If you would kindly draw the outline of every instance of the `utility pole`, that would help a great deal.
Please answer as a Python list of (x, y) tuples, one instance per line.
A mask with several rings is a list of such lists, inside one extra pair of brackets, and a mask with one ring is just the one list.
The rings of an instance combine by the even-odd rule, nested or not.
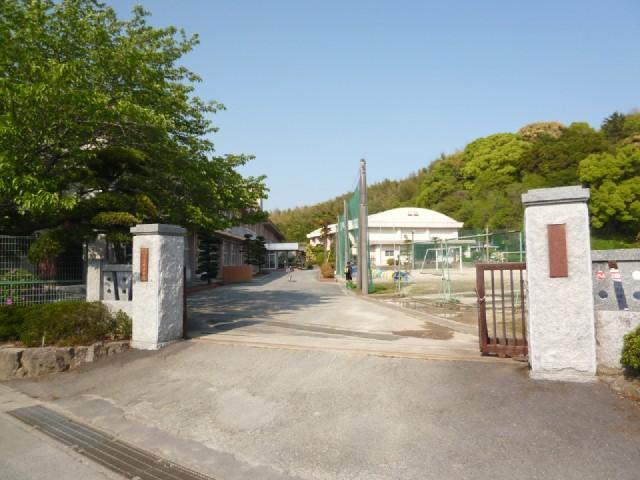
[(369, 274), (368, 276), (369, 266), (368, 239), (368, 219), (367, 196), (366, 173), (366, 163), (365, 159), (360, 159), (360, 200), (359, 223), (359, 237), (358, 274), (359, 283), (362, 295), (368, 295), (369, 291)]
[[(346, 270), (347, 264), (351, 258), (349, 230), (349, 220), (348, 216), (347, 199), (343, 200), (344, 216), (344, 223), (345, 221), (344, 227), (345, 235), (344, 244), (345, 242), (344, 249), (344, 267)], [(344, 271), (340, 273), (344, 275)]]
[(340, 232), (340, 217), (341, 216), (337, 215), (337, 219), (334, 236), (335, 242), (335, 260), (336, 276), (336, 282), (341, 272), (338, 271), (338, 267), (340, 264), (343, 246), (342, 243), (343, 243), (339, 236)]

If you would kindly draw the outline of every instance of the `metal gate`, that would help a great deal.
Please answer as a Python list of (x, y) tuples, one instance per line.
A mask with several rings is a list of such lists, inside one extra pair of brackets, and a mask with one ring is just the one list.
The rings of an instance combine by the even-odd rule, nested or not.
[(496, 354), (500, 357), (520, 357), (528, 355), (528, 349), (526, 337), (526, 304), (525, 299), (526, 263), (478, 263), (476, 267), (476, 292), (478, 300), (478, 317), (480, 350), (483, 355)]

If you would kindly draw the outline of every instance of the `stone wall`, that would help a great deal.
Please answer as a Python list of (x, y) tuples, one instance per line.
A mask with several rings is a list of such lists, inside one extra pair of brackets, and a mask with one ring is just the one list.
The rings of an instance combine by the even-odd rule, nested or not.
[(114, 355), (129, 350), (129, 341), (116, 341), (114, 342), (98, 342), (88, 346), (28, 348), (8, 347), (0, 347), (0, 380), (6, 380), (12, 378), (35, 377), (51, 373), (72, 370), (85, 363), (90, 363), (105, 357)]
[(624, 335), (640, 325), (640, 249), (593, 251), (592, 256), (593, 293), (594, 297), (598, 370), (605, 373), (621, 368), (620, 359)]

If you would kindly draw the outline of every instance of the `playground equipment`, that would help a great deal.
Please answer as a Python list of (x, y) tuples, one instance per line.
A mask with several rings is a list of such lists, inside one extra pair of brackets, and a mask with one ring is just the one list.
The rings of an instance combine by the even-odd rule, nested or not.
[(437, 271), (441, 269), (442, 264), (446, 263), (451, 266), (456, 263), (461, 271), (463, 266), (462, 259), (462, 246), (445, 246), (447, 247), (428, 248), (425, 252), (420, 270), (420, 274), (431, 273), (426, 271), (427, 263), (429, 261), (435, 263), (435, 270)]
[[(457, 260), (460, 270), (462, 269), (462, 247), (458, 246), (447, 246), (447, 239), (435, 239), (435, 248), (426, 249), (420, 273), (425, 274), (439, 275), (441, 279), (440, 293), (444, 302), (448, 302), (454, 299), (451, 292), (451, 265), (457, 262), (455, 252), (457, 252)], [(427, 272), (425, 268), (428, 256), (430, 251), (434, 253), (435, 267), (435, 271)]]

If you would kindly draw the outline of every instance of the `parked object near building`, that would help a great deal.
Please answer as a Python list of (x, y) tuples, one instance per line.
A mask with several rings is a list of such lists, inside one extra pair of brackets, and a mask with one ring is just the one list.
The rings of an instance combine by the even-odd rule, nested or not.
[[(436, 239), (454, 239), (458, 237), (458, 231), (462, 228), (463, 224), (441, 213), (429, 209), (409, 207), (403, 207), (389, 210), (368, 216), (368, 232), (370, 251), (371, 267), (388, 265), (388, 259), (393, 261), (410, 256), (410, 245), (414, 242), (426, 242)], [(321, 229), (317, 229), (307, 235), (312, 246), (322, 245)], [(336, 224), (329, 225), (330, 232), (328, 242), (328, 248), (331, 249), (335, 238)], [(358, 227), (349, 221), (349, 231), (352, 243), (355, 242), (352, 230)], [(407, 257), (404, 261), (411, 261)]]

